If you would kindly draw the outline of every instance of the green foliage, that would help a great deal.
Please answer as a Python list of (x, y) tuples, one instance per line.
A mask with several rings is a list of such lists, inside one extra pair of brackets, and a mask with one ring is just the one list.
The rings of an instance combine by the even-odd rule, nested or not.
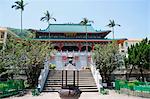
[[(127, 65), (131, 65), (136, 67), (140, 70), (142, 78), (143, 78), (143, 69), (147, 69), (150, 70), (150, 44), (147, 38), (141, 41), (141, 42), (131, 46), (132, 47), (128, 48), (128, 56), (125, 60), (126, 64)], [(129, 66), (125, 66), (127, 67)]]
[(44, 21), (48, 22), (48, 26), (50, 24), (50, 20), (52, 20), (56, 21), (56, 18), (53, 17), (52, 14), (49, 13), (49, 11), (45, 11), (47, 12), (43, 14), (46, 16), (42, 17), (41, 17), (40, 21)]
[(0, 51), (3, 47), (3, 43), (0, 43)]
[(106, 82), (109, 81), (110, 81), (110, 75), (116, 68), (120, 66), (119, 64), (118, 57), (119, 54), (118, 49), (118, 45), (114, 42), (112, 43), (111, 43), (103, 45), (95, 45), (95, 48), (93, 58), (96, 64), (97, 70), (98, 68), (102, 77), (103, 81), (105, 80)]
[(136, 83), (130, 82), (128, 84), (128, 88), (131, 90), (133, 90), (136, 85), (134, 84)]
[(12, 5), (12, 8), (16, 8), (14, 9), (18, 10), (21, 9), (19, 10), (24, 11), (24, 8), (27, 4), (28, 3), (24, 4), (24, 0), (19, 0), (21, 1), (16, 1), (14, 5)]
[(120, 26), (122, 25), (116, 24), (114, 20), (109, 20), (110, 22), (107, 26), (111, 28), (116, 26)]
[(29, 34), (33, 34), (31, 32), (26, 29), (23, 29), (21, 33), (20, 34), (20, 29), (9, 28), (7, 28), (21, 38), (29, 37), (31, 35)]
[(32, 89), (32, 96), (37, 96), (41, 93), (37, 90), (39, 89)]
[(109, 20), (110, 22), (107, 26), (110, 28), (112, 28), (113, 36), (113, 40), (114, 38), (114, 27), (117, 26), (122, 26), (118, 24), (116, 24), (114, 20)]
[(1, 82), (0, 83), (0, 91), (9, 90), (14, 89), (19, 90), (23, 90), (24, 88), (24, 81), (22, 80), (7, 80), (9, 81)]
[[(136, 91), (141, 91), (146, 92), (144, 91), (150, 92), (150, 85), (149, 87), (150, 83), (142, 82), (136, 81), (128, 82), (130, 81), (120, 80), (116, 80), (115, 83), (115, 89), (120, 90), (120, 88), (124, 88)], [(118, 82), (119, 82), (119, 83), (118, 84)]]
[(56, 67), (56, 65), (54, 64), (50, 64), (49, 69), (55, 69)]
[(0, 89), (5, 89), (9, 86), (7, 84), (1, 83), (0, 85)]
[(94, 23), (94, 22), (86, 18), (82, 18), (84, 19), (79, 23), (82, 25), (87, 25), (89, 23)]
[(25, 88), (29, 88), (30, 86), (27, 81), (26, 79), (24, 82), (24, 84)]
[(126, 84), (126, 82), (122, 80), (123, 81), (119, 81), (119, 85), (121, 85), (122, 86)]
[(101, 88), (100, 91), (101, 94), (104, 95), (108, 95), (109, 93), (109, 91), (103, 88)]
[(50, 43), (48, 43), (37, 41), (31, 39), (27, 39), (17, 40), (15, 38), (11, 37), (7, 39), (7, 44), (6, 49), (2, 52), (1, 52), (0, 56), (2, 59), (0, 61), (2, 61), (2, 63), (0, 63), (0, 66), (4, 66), (2, 67), (8, 70), (4, 73), (1, 73), (1, 75), (5, 74), (7, 73), (12, 80), (13, 78), (13, 76), (18, 76), (20, 73), (20, 71), (25, 71), (25, 74), (27, 78), (28, 84), (32, 87), (36, 86), (37, 82), (38, 82), (38, 78), (41, 71), (41, 68), (43, 68), (44, 62), (46, 58), (46, 57), (52, 50)]

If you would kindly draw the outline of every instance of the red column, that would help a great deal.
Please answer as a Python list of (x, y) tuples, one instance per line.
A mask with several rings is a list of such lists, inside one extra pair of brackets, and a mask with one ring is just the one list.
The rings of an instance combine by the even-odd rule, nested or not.
[(61, 51), (63, 46), (65, 45), (62, 43), (60, 43), (59, 46), (59, 51)]
[(81, 51), (82, 46), (80, 42), (78, 45), (79, 51)]
[(94, 51), (94, 44), (92, 44), (92, 51)]

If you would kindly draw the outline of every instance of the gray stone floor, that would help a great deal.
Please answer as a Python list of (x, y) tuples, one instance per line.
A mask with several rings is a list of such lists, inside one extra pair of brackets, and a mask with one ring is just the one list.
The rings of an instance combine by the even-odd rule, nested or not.
[[(114, 91), (110, 90), (109, 93), (109, 95), (102, 95), (97, 92), (86, 92), (82, 93), (79, 99), (143, 99), (142, 97), (129, 96), (124, 94), (119, 94)], [(60, 99), (59, 96), (60, 95), (56, 92), (52, 92), (50, 93), (41, 93), (40, 96), (32, 96), (31, 93), (28, 94), (22, 97), (11, 97), (6, 99)], [(144, 99), (147, 99), (145, 97)]]

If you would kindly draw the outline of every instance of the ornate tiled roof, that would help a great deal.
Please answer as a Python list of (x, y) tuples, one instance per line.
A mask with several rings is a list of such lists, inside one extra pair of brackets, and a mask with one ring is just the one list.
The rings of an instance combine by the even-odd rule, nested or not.
[(91, 24), (84, 25), (78, 24), (50, 24), (47, 28), (43, 30), (39, 30), (38, 32), (54, 32), (59, 33), (63, 32), (68, 33), (66, 32), (74, 33), (74, 32), (78, 33), (82, 33), (83, 31), (83, 33), (88, 32), (94, 33), (107, 32), (111, 32), (109, 31), (98, 31), (94, 30), (94, 29)]

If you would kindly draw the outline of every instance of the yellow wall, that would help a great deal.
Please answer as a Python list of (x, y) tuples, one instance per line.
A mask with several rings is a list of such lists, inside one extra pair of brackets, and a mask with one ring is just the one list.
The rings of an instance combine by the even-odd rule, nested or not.
[(0, 43), (4, 43), (2, 44), (3, 46), (3, 50), (6, 44), (7, 34), (7, 28), (4, 28), (0, 27)]

